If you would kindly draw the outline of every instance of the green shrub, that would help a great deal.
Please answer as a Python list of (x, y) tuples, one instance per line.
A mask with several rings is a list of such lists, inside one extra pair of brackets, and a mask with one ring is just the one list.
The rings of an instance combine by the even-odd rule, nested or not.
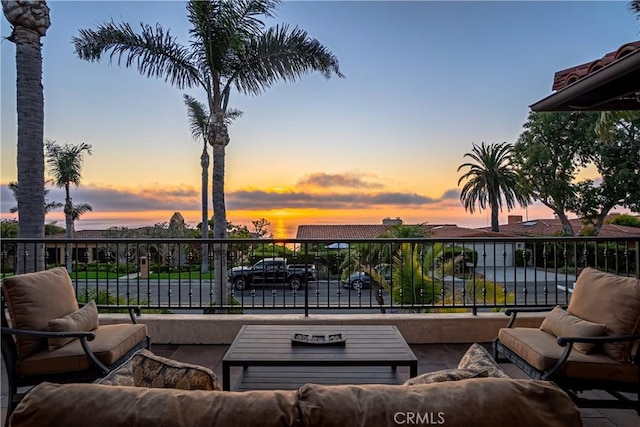
[(607, 223), (612, 224), (621, 225), (640, 228), (640, 217), (634, 216), (627, 214), (619, 214), (621, 215), (616, 215)]

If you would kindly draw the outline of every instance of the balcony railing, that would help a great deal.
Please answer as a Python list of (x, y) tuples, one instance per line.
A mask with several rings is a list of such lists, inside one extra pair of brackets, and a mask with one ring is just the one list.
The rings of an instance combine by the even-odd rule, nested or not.
[[(3, 239), (1, 243), (1, 277), (25, 271), (64, 266), (69, 270), (78, 300), (82, 303), (94, 298), (102, 305), (140, 305), (143, 309), (170, 312), (241, 313), (274, 312), (293, 313), (361, 311), (378, 312), (423, 312), (494, 311), (513, 306), (546, 306), (569, 303), (577, 274), (587, 266), (625, 276), (640, 277), (640, 239), (583, 237), (561, 238), (522, 238), (380, 239), (309, 240), (291, 239), (207, 239)], [(237, 267), (250, 267), (262, 259), (257, 268), (237, 272)], [(215, 269), (221, 270), (222, 280), (216, 280)], [(282, 262), (289, 264), (289, 271), (283, 269)], [(303, 277), (299, 284), (290, 279)]]

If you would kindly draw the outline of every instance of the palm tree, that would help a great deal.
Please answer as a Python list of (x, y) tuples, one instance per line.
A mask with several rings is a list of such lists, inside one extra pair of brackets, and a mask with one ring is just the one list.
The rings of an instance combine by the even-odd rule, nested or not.
[(637, 19), (639, 19), (640, 21), (640, 0), (631, 0), (628, 5), (630, 10), (636, 15)]
[(80, 219), (81, 216), (90, 211), (92, 211), (92, 206), (88, 204), (84, 203), (81, 204), (73, 205), (72, 214), (72, 219), (74, 222)]
[(465, 163), (459, 166), (457, 171), (468, 167), (468, 171), (459, 178), (458, 185), (466, 180), (461, 192), (460, 198), (466, 210), (473, 214), (477, 205), (482, 210), (489, 208), (491, 212), (491, 223), (492, 231), (499, 231), (498, 212), (502, 210), (502, 198), (504, 198), (508, 210), (514, 208), (516, 203), (526, 207), (529, 199), (519, 184), (518, 175), (512, 165), (512, 145), (505, 143), (487, 145), (482, 142), (480, 146), (473, 144), (472, 152), (464, 154), (476, 163)]
[[(84, 162), (84, 153), (91, 154), (91, 145), (84, 143), (77, 145), (66, 144), (62, 146), (53, 141), (46, 141), (46, 151), (47, 163), (50, 169), (49, 172), (53, 177), (54, 184), (60, 188), (65, 188), (65, 201), (64, 208), (65, 218), (66, 238), (70, 240), (73, 236), (74, 226), (74, 207), (70, 193), (70, 188), (71, 184), (78, 186), (80, 185), (82, 167)], [(71, 259), (68, 243), (66, 262), (67, 269), (71, 274)], [(80, 205), (80, 209), (75, 212), (75, 218), (87, 211), (86, 206)]]
[[(49, 9), (45, 1), (36, 2), (23, 0), (13, 1), (2, 0), (3, 13), (12, 26), (12, 33), (7, 39), (16, 44), (16, 56), (17, 94), (16, 98), (18, 127), (17, 132), (17, 179), (21, 184), (18, 194), (18, 238), (44, 238), (44, 155), (43, 150), (44, 128), (44, 102), (42, 82), (42, 68), (41, 39), (50, 25)], [(44, 244), (40, 244), (32, 250), (18, 249), (20, 253), (26, 253), (25, 257), (19, 257), (15, 273), (44, 270)]]
[[(210, 160), (207, 148), (207, 143), (211, 121), (211, 115), (205, 105), (188, 95), (184, 93), (183, 98), (188, 111), (189, 126), (194, 139), (203, 141), (203, 150), (200, 159), (200, 163), (202, 170), (202, 179), (201, 183), (202, 193), (202, 214), (201, 231), (202, 239), (208, 239), (208, 171)], [(202, 244), (201, 251), (201, 272), (204, 273), (208, 272), (208, 244)], [(239, 110), (231, 109), (226, 112), (226, 123), (229, 124), (234, 119), (243, 115)]]
[[(118, 63), (128, 67), (136, 67), (141, 74), (161, 78), (180, 89), (198, 87), (205, 91), (212, 118), (208, 132), (208, 142), (213, 148), (213, 163), (212, 192), (214, 215), (214, 238), (221, 239), (227, 238), (226, 226), (227, 222), (224, 196), (225, 150), (230, 141), (227, 124), (225, 120), (232, 87), (242, 94), (259, 95), (279, 81), (295, 81), (314, 71), (318, 71), (326, 78), (336, 75), (342, 78), (337, 58), (317, 40), (309, 37), (304, 30), (283, 25), (265, 29), (261, 17), (272, 18), (279, 0), (192, 0), (187, 3), (191, 40), (188, 47), (181, 44), (158, 24), (154, 27), (141, 23), (141, 33), (136, 33), (129, 24), (109, 22), (101, 25), (95, 30), (82, 29), (73, 40), (78, 58), (90, 61), (99, 61), (106, 52), (110, 52), (109, 58), (118, 57)], [(226, 245), (216, 245), (214, 250), (215, 274), (215, 302), (222, 304), (223, 299), (220, 293), (226, 273)]]
[[(48, 202), (45, 197), (44, 205), (44, 209), (45, 215), (63, 206), (63, 204), (56, 201)], [(18, 184), (17, 180), (12, 182), (9, 182), (8, 186), (12, 193), (14, 198), (17, 203), (18, 197)], [(46, 188), (46, 184), (51, 183), (51, 180), (47, 180), (45, 183), (44, 196), (46, 197), (50, 190)], [(15, 213), (19, 211), (18, 205), (13, 207), (9, 209), (10, 213)]]

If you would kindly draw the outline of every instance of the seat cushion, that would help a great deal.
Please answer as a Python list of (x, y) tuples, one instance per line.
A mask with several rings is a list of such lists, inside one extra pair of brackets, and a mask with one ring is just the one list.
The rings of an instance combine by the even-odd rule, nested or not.
[[(50, 352), (46, 349), (17, 362), (16, 368), (19, 375), (28, 376), (50, 374), (64, 372), (82, 371), (91, 368), (93, 365), (82, 348), (80, 340), (75, 340), (66, 345)], [(89, 346), (103, 364), (109, 366), (125, 355), (139, 343), (147, 338), (147, 327), (143, 324), (115, 324), (100, 326), (94, 331), (96, 338), (88, 342)]]
[(188, 390), (221, 390), (218, 379), (214, 372), (205, 367), (181, 362), (158, 356), (147, 350), (141, 350), (133, 356), (131, 361), (133, 380), (133, 385), (137, 387), (164, 388), (174, 388)]
[[(553, 309), (541, 324), (540, 329), (557, 337), (597, 337), (606, 334), (606, 325), (590, 322), (568, 313), (567, 311), (558, 306)], [(574, 349), (586, 354), (590, 353), (595, 348), (595, 343), (573, 343)]]
[[(99, 324), (97, 307), (93, 300), (88, 303), (78, 310), (73, 312), (62, 318), (49, 320), (47, 330), (51, 332), (86, 332), (95, 330)], [(52, 351), (78, 338), (49, 338), (48, 343), (48, 350)]]
[(580, 411), (566, 394), (551, 382), (497, 378), (482, 378), (418, 385), (409, 387), (398, 385), (347, 385), (331, 386), (307, 384), (299, 389), (298, 394), (302, 422), (305, 427), (324, 426), (357, 426), (378, 427), (421, 425), (466, 426), (516, 426), (520, 427), (581, 426)]
[[(640, 279), (625, 277), (603, 272), (590, 268), (585, 268), (580, 274), (576, 282), (568, 308), (569, 313), (587, 321), (606, 325), (606, 335), (627, 335), (639, 330), (640, 320)], [(633, 343), (605, 343), (602, 347), (604, 352), (611, 357), (619, 361), (628, 361), (631, 355)]]
[[(19, 329), (28, 329), (42, 331), (46, 331), (50, 320), (63, 317), (79, 309), (71, 280), (65, 268), (59, 267), (53, 269), (37, 272), (18, 275), (3, 279), (2, 286), (8, 309), (12, 327)], [(23, 336), (16, 336), (16, 345), (19, 359), (27, 357), (47, 347), (47, 339), (43, 338)]]
[[(548, 371), (562, 355), (564, 348), (557, 344), (555, 336), (536, 328), (504, 328), (499, 331), (498, 337), (500, 342), (511, 350), (532, 366), (541, 371)], [(567, 377), (600, 380), (609, 380), (633, 383), (637, 382), (638, 376), (638, 367), (631, 363), (622, 363), (602, 353), (584, 354), (576, 351), (572, 351), (560, 374)]]

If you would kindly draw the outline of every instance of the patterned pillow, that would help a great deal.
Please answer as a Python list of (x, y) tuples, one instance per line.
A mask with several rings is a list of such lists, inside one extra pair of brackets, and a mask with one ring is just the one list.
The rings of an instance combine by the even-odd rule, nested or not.
[(110, 372), (108, 375), (101, 379), (96, 380), (95, 383), (104, 385), (119, 386), (134, 386), (131, 358), (128, 361), (116, 369)]
[(447, 370), (442, 370), (426, 373), (410, 379), (405, 382), (404, 385), (431, 384), (429, 383), (452, 381), (457, 381), (466, 379), (488, 377), (488, 370), (478, 371), (467, 369), (445, 369)]
[(214, 372), (207, 368), (201, 366), (184, 363), (158, 356), (147, 350), (141, 350), (133, 357), (132, 362), (133, 382), (135, 387), (160, 388), (173, 388), (187, 390), (221, 390), (220, 384)]
[(459, 369), (467, 369), (479, 372), (485, 370), (487, 371), (489, 377), (506, 378), (512, 378), (501, 369), (489, 353), (483, 346), (473, 343), (462, 358), (458, 366)]

